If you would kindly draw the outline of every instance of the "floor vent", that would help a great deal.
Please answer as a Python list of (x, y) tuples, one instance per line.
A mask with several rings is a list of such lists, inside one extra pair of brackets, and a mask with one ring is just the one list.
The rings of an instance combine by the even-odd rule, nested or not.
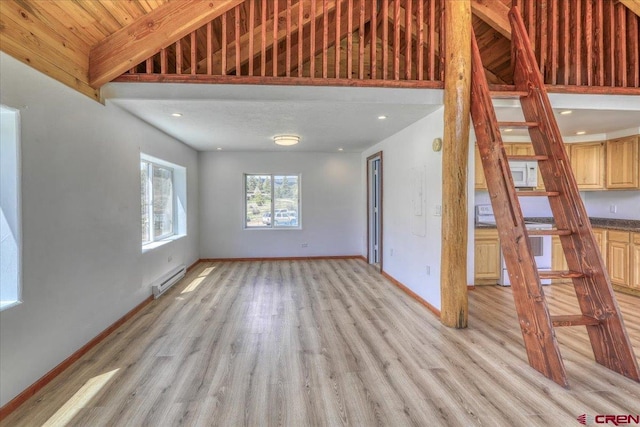
[(152, 288), (153, 294), (155, 299), (159, 298), (161, 295), (178, 281), (184, 277), (186, 273), (186, 265), (180, 265), (180, 266), (170, 271), (166, 274), (162, 276), (152, 283)]

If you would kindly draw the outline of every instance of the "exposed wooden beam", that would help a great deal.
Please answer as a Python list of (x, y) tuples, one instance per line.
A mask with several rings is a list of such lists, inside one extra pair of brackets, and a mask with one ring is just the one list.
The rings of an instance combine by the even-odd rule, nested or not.
[(244, 0), (183, 0), (167, 3), (119, 30), (96, 45), (92, 47), (89, 58), (89, 83), (92, 87), (97, 88), (117, 77), (127, 70), (164, 48), (173, 43), (243, 2)]
[(619, 1), (635, 14), (640, 17), (640, 0), (619, 0)]
[(468, 321), (467, 269), (467, 243), (468, 223), (467, 190), (467, 174), (470, 122), (471, 44), (472, 23), (471, 12), (471, 0), (445, 1), (444, 25), (446, 53), (445, 61), (444, 120), (442, 172), (443, 176), (442, 201), (441, 307), (441, 321), (446, 326), (466, 329)]
[[(511, 39), (511, 27), (508, 18), (509, 9), (501, 0), (472, 0), (471, 3), (472, 13), (482, 20), (509, 40)], [(630, 2), (635, 0), (626, 0)]]

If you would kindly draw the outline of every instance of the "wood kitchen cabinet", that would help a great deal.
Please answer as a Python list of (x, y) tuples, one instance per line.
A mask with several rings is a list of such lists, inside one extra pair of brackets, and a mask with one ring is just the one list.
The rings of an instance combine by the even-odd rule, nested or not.
[(640, 189), (640, 143), (638, 135), (635, 135), (607, 141), (606, 150), (606, 189)]
[(480, 190), (486, 190), (487, 186), (483, 168), (482, 162), (478, 148), (476, 144), (475, 149), (475, 189)]
[(632, 278), (630, 288), (640, 291), (640, 233), (633, 233), (632, 261), (631, 274)]
[(600, 251), (602, 257), (606, 265), (607, 253), (607, 232), (605, 229), (593, 228), (593, 233)]
[[(552, 236), (552, 261), (551, 266), (552, 270), (557, 271), (564, 271), (568, 270), (568, 268), (566, 260), (559, 236)], [(572, 279), (561, 278), (556, 279), (552, 279), (552, 283), (559, 283), (570, 282)]]
[(605, 190), (605, 142), (597, 142), (595, 143), (580, 143), (567, 145), (572, 169), (579, 189), (584, 190)]
[(475, 229), (475, 236), (474, 283), (477, 285), (493, 285), (497, 284), (501, 273), (501, 259), (500, 244), (497, 229)]
[(625, 287), (629, 287), (631, 277), (631, 266), (630, 262), (631, 250), (631, 233), (622, 231), (609, 230), (607, 234), (607, 265), (612, 284)]

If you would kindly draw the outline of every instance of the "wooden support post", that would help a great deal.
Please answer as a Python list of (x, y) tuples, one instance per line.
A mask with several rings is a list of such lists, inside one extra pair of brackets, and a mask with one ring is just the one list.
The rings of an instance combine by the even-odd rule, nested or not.
[(444, 1), (445, 12), (444, 16), (446, 44), (444, 105), (443, 164), (442, 250), (441, 263), (441, 321), (446, 327), (465, 328), (468, 322), (467, 269), (467, 173), (470, 121), (471, 42), (471, 0)]

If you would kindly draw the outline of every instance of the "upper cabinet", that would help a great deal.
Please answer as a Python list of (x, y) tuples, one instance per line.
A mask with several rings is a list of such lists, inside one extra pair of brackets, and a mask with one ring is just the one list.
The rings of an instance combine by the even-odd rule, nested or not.
[(606, 187), (609, 189), (640, 189), (640, 170), (639, 136), (635, 135), (607, 141), (606, 154)]
[(482, 162), (477, 144), (475, 147), (475, 189), (486, 190), (487, 186), (483, 167)]
[(605, 142), (597, 142), (595, 143), (587, 143), (567, 144), (571, 166), (579, 189), (584, 190), (601, 190), (605, 189)]

